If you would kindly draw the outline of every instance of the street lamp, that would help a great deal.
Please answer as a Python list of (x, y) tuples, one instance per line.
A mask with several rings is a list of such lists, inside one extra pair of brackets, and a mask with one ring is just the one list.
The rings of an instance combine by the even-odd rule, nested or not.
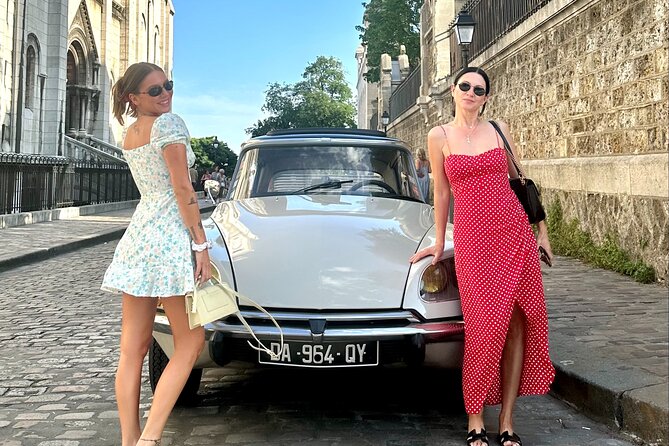
[(390, 117), (386, 109), (384, 111), (381, 118), (382, 124), (384, 128), (384, 133), (387, 133), (387, 127), (390, 121)]
[(215, 150), (216, 149), (219, 147), (219, 142), (216, 136), (215, 136), (212, 144)]
[(474, 30), (476, 25), (476, 23), (471, 15), (464, 8), (457, 16), (454, 25), (456, 34), (457, 42), (460, 45), (462, 54), (462, 64), (463, 68), (468, 67), (468, 57), (469, 45), (472, 43)]

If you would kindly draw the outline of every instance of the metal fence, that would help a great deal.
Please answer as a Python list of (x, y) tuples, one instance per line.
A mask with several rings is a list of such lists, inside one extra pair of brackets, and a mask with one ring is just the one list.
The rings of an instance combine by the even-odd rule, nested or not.
[[(464, 4), (463, 9), (469, 12), (477, 23), (473, 36), (473, 40), (469, 48), (469, 61), (480, 54), (539, 9), (549, 3), (552, 0), (513, 0), (509, 1), (489, 0), (471, 0)], [(451, 63), (455, 73), (462, 68), (462, 59), (454, 30), (450, 34), (451, 54)]]
[(0, 214), (8, 214), (83, 205), (139, 199), (139, 193), (132, 178), (129, 168), (125, 165), (111, 163), (84, 161), (76, 161), (61, 157), (8, 153), (0, 153)]
[(390, 121), (392, 122), (398, 117), (412, 106), (416, 104), (416, 100), (420, 96), (421, 74), (420, 63), (395, 90), (390, 97)]

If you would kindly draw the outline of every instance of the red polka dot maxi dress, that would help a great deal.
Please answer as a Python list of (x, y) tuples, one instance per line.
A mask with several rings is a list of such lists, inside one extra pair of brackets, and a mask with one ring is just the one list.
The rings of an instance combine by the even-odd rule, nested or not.
[(524, 356), (518, 395), (546, 394), (556, 374), (549, 358), (547, 316), (536, 240), (522, 206), (509, 185), (506, 149), (499, 147), (477, 155), (451, 154), (445, 160), (444, 167), (454, 195), (454, 226), (453, 235), (456, 270), (460, 291), (465, 329), (465, 348), (463, 368), (463, 388), (466, 413), (480, 413), (484, 405), (501, 404), (501, 360), (510, 318), (515, 304), (521, 309), (525, 317)]

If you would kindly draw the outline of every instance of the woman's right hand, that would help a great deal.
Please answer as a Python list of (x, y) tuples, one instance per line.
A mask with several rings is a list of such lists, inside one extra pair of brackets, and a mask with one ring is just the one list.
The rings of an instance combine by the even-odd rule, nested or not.
[(207, 249), (200, 252), (195, 252), (195, 268), (194, 275), (195, 280), (198, 285), (205, 283), (210, 280), (212, 276), (210, 259), (209, 254)]
[(443, 245), (439, 246), (440, 245), (435, 245), (422, 249), (418, 251), (409, 259), (411, 263), (415, 263), (425, 257), (429, 256), (433, 256), (432, 265), (435, 265), (440, 259), (443, 253)]

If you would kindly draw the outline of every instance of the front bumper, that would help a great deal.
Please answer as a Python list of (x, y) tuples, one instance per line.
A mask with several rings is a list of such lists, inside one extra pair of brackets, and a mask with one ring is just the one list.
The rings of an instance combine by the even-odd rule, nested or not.
[[(331, 342), (358, 342), (379, 341), (380, 364), (401, 362), (448, 368), (461, 367), (464, 344), (464, 325), (461, 319), (437, 322), (428, 322), (420, 319), (411, 311), (385, 311), (333, 312), (311, 312), (273, 311), (272, 314), (282, 328), (284, 340), (320, 344)], [(205, 330), (206, 345), (194, 368), (220, 367), (233, 360), (256, 362), (259, 354), (248, 346), (246, 341), (252, 339), (247, 330), (235, 315), (206, 325)], [(258, 338), (264, 341), (279, 341), (279, 332), (263, 312), (242, 310), (241, 314), (249, 324)], [(160, 308), (154, 322), (154, 337), (169, 357), (173, 351), (173, 344), (169, 322)]]

